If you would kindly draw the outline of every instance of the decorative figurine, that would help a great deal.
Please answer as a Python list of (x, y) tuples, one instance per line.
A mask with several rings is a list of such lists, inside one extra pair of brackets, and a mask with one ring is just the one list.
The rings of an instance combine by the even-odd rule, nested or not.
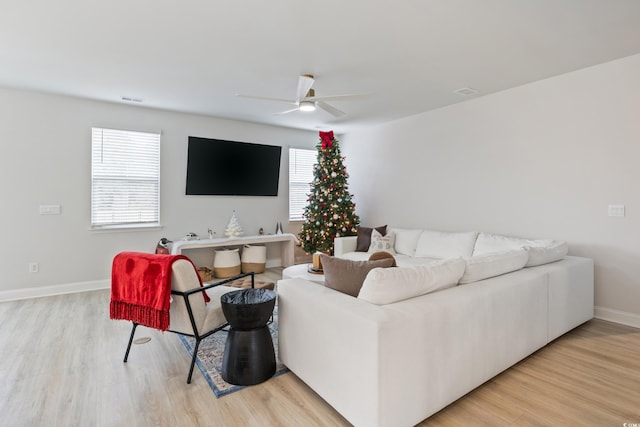
[(224, 234), (228, 237), (235, 237), (240, 236), (244, 233), (238, 222), (236, 216), (235, 210), (234, 210), (231, 218), (228, 224)]

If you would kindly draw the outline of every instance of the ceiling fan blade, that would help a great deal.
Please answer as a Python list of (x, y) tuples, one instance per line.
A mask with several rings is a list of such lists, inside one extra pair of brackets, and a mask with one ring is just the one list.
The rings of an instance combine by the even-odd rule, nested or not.
[(338, 95), (326, 96), (310, 97), (303, 99), (306, 101), (319, 101), (344, 100), (352, 98), (362, 98), (371, 96), (374, 93), (363, 93), (361, 94), (348, 94)]
[(292, 109), (280, 112), (274, 113), (274, 115), (282, 115), (297, 111), (299, 110), (298, 108), (294, 108)]
[(282, 102), (291, 104), (295, 105), (299, 105), (298, 104), (295, 100), (278, 98), (266, 97), (255, 96), (249, 95), (240, 94), (236, 94), (237, 97), (252, 99), (261, 100), (271, 101)]
[(338, 117), (344, 116), (346, 113), (322, 101), (316, 101), (316, 106), (324, 110), (330, 114), (337, 118)]
[(298, 102), (304, 98), (305, 98), (307, 94), (312, 87), (314, 83), (314, 78), (310, 75), (300, 75), (299, 79), (297, 91), (296, 100)]

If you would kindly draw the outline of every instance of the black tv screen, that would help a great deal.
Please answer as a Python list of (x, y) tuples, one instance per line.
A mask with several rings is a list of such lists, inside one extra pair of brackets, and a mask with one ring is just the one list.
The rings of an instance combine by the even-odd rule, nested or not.
[(186, 187), (186, 195), (224, 195), (247, 196), (278, 196), (278, 191), (281, 151), (281, 147), (277, 146), (195, 137), (189, 136), (188, 141), (188, 153)]

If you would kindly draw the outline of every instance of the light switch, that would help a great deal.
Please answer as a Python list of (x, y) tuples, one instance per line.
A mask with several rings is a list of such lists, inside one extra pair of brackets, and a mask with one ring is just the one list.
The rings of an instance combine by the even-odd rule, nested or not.
[(608, 208), (608, 215), (611, 217), (624, 217), (625, 215), (625, 205), (609, 205)]
[(40, 215), (60, 215), (61, 213), (61, 205), (40, 205), (39, 210)]

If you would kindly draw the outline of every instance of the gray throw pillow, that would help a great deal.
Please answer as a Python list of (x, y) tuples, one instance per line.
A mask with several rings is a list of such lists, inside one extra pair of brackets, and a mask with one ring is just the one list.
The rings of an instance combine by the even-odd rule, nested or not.
[(335, 290), (352, 296), (357, 297), (364, 281), (369, 271), (375, 268), (384, 268), (391, 267), (395, 262), (394, 258), (389, 258), (372, 261), (356, 261), (338, 258), (322, 254), (320, 257), (325, 278), (325, 286)]

